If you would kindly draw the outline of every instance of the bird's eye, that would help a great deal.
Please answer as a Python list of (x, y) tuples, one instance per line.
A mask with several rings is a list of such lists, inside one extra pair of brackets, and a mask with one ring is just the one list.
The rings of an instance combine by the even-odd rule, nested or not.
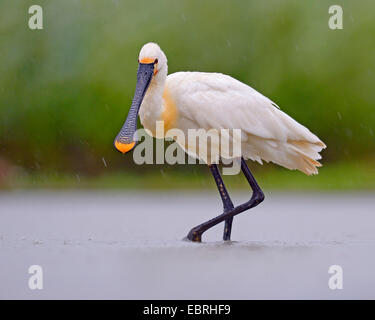
[(154, 64), (157, 64), (158, 63), (158, 59), (155, 59)]

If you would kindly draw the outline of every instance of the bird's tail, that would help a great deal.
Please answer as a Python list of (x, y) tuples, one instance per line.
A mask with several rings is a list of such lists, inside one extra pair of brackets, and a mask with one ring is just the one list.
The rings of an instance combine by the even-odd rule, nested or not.
[(297, 169), (303, 172), (308, 175), (318, 174), (318, 170), (317, 168), (322, 166), (320, 162), (316, 160), (321, 160), (321, 156), (319, 153), (322, 149), (326, 147), (324, 143), (320, 141), (318, 142), (312, 143), (308, 141), (288, 141), (289, 148), (296, 153), (298, 159), (295, 160), (296, 164), (297, 164), (295, 169)]
[(298, 170), (308, 175), (318, 174), (318, 170), (317, 168), (322, 166), (320, 162), (321, 156), (319, 153), (322, 149), (327, 148), (325, 144), (319, 140), (313, 142), (302, 140), (294, 140), (282, 141), (269, 139), (269, 140), (260, 139), (255, 136), (249, 136), (250, 143), (246, 143), (244, 153), (245, 157), (262, 163), (261, 158), (267, 162), (272, 162), (292, 170)]

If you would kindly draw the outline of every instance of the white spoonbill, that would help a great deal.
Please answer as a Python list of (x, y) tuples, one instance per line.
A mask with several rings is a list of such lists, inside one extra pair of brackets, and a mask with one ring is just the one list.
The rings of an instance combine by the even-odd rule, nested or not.
[[(249, 86), (227, 75), (219, 73), (187, 72), (178, 72), (168, 75), (167, 59), (164, 53), (156, 43), (147, 43), (142, 48), (139, 54), (139, 63), (135, 93), (126, 121), (114, 142), (116, 149), (123, 153), (132, 150), (136, 144), (134, 140), (134, 134), (137, 129), (137, 117), (139, 113), (142, 125), (154, 135), (157, 121), (164, 121), (164, 132), (176, 128), (185, 132), (189, 129), (241, 129), (241, 169), (249, 183), (252, 190), (252, 195), (250, 200), (238, 206), (234, 206), (226, 189), (216, 163), (207, 162), (216, 182), (225, 209), (222, 214), (191, 229), (187, 237), (190, 240), (200, 242), (202, 234), (207, 230), (221, 222), (225, 221), (223, 240), (230, 240), (232, 221), (234, 216), (257, 205), (264, 200), (264, 195), (244, 160), (249, 159), (260, 162), (269, 161), (290, 169), (297, 169), (309, 175), (318, 173), (317, 167), (322, 166), (317, 160), (321, 159), (319, 152), (326, 147), (322, 141), (305, 127), (280, 110), (276, 104)], [(182, 147), (187, 152), (192, 155), (187, 141)]]

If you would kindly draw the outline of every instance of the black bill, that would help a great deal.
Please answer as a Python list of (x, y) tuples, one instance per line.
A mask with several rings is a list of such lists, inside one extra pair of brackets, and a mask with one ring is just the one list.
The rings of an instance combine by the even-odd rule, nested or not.
[(134, 96), (131, 107), (128, 114), (127, 118), (123, 126), (114, 141), (114, 145), (117, 150), (123, 153), (125, 153), (131, 150), (135, 147), (136, 143), (136, 139), (134, 135), (137, 129), (137, 118), (140, 107), (145, 94), (150, 83), (153, 75), (154, 67), (154, 63), (147, 64), (139, 63), (137, 74), (137, 82)]

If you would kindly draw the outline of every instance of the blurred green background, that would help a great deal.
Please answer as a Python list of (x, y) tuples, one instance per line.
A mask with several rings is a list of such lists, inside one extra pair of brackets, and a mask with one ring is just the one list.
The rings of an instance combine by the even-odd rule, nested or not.
[[(273, 100), (287, 113), (316, 133), (328, 146), (323, 152), (323, 167), (318, 176), (310, 177), (269, 164), (263, 166), (253, 165), (255, 175), (263, 187), (279, 189), (375, 189), (375, 36), (374, 1), (315, 1), (311, 0), (195, 1), (48, 0), (28, 1), (0, 0), (0, 188), (78, 187), (123, 188), (208, 188), (214, 185), (205, 166), (134, 165), (131, 154), (124, 156), (114, 150), (112, 143), (127, 114), (135, 86), (138, 53), (143, 44), (150, 41), (157, 42), (167, 55), (170, 73), (184, 70), (226, 73), (248, 84)], [(44, 30), (33, 30), (28, 29), (28, 8), (34, 4), (42, 5), (44, 12)], [(328, 8), (333, 4), (341, 5), (344, 12), (344, 30), (330, 30), (328, 26)], [(246, 185), (241, 176), (226, 178), (231, 187), (241, 188)]]

